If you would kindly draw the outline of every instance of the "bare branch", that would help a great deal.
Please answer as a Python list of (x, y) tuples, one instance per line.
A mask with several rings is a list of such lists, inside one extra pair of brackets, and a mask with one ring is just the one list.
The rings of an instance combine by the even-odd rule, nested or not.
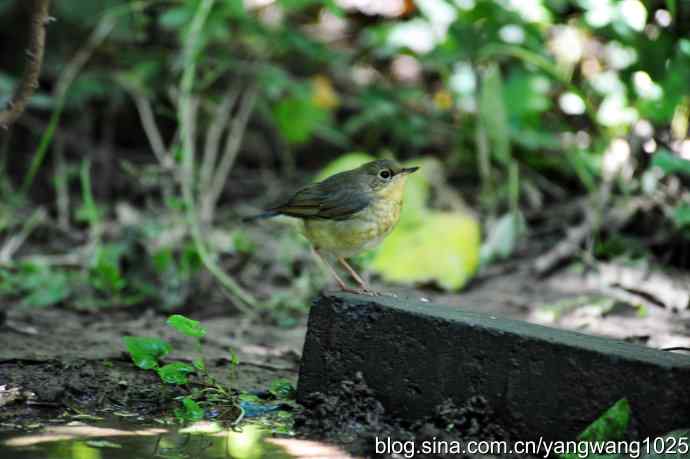
[(24, 243), (31, 233), (36, 227), (47, 219), (47, 213), (43, 207), (38, 207), (27, 220), (25, 220), (20, 231), (15, 235), (8, 239), (0, 250), (0, 265), (4, 265), (9, 263), (14, 255)]
[(168, 154), (168, 150), (166, 147), (156, 121), (150, 101), (143, 95), (132, 92), (132, 96), (135, 102), (136, 107), (146, 135), (153, 152), (161, 166), (166, 170), (171, 169), (174, 164)]
[(228, 176), (233, 166), (243, 139), (246, 127), (254, 107), (258, 90), (255, 85), (247, 90), (241, 100), (238, 112), (233, 120), (230, 130), (227, 136), (223, 156), (220, 161), (211, 183), (210, 189), (202, 191), (205, 193), (202, 202), (202, 220), (207, 221), (212, 220), (215, 207), (224, 187)]
[(564, 239), (547, 252), (539, 256), (534, 262), (532, 268), (537, 275), (544, 276), (550, 273), (560, 265), (575, 256), (587, 239), (597, 232), (599, 227), (604, 227), (611, 231), (615, 231), (627, 224), (637, 211), (645, 205), (644, 200), (632, 200), (624, 204), (614, 206), (604, 214), (603, 221), (598, 221), (595, 211), (585, 203), (583, 207), (584, 218), (582, 223), (568, 228)]
[(34, 91), (38, 86), (38, 81), (42, 65), (45, 43), (46, 31), (45, 27), (49, 20), (49, 12), (50, 0), (33, 0), (30, 21), (30, 33), (29, 46), (26, 53), (28, 57), (28, 61), (21, 80), (15, 92), (6, 109), (0, 111), (0, 127), (6, 128), (15, 122), (24, 111), (28, 102)]
[(241, 87), (239, 83), (235, 83), (229, 88), (216, 108), (212, 122), (207, 130), (205, 141), (203, 159), (201, 165), (199, 184), (199, 188), (201, 193), (207, 192), (211, 185), (212, 176), (217, 164), (217, 159), (223, 134), (229, 121), (232, 110), (240, 94)]
[(690, 275), (679, 273), (663, 272), (657, 269), (643, 268), (628, 266), (617, 263), (598, 263), (593, 278), (601, 285), (622, 290), (627, 293), (648, 299), (663, 305), (668, 308), (683, 310), (690, 308)]

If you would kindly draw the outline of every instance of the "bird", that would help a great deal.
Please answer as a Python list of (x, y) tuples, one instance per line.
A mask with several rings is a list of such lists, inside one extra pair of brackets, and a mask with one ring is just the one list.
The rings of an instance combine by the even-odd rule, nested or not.
[[(375, 294), (361, 277), (350, 265), (346, 259), (378, 246), (397, 224), (400, 218), (406, 181), (409, 175), (417, 171), (419, 167), (403, 167), (395, 160), (381, 159), (366, 163), (357, 168), (335, 174), (319, 182), (303, 187), (288, 198), (266, 209), (263, 213), (246, 218), (245, 221), (268, 218), (284, 215), (301, 219), (303, 223), (304, 234), (312, 246), (312, 252), (331, 273), (342, 291), (356, 293)], [(326, 261), (324, 255), (333, 256), (347, 271), (359, 286), (359, 289), (349, 287), (341, 278), (331, 264)]]

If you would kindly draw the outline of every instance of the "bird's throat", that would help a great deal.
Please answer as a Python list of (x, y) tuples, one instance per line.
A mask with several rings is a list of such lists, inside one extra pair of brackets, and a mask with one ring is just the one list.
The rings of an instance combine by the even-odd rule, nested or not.
[(387, 186), (376, 193), (377, 199), (382, 199), (392, 203), (398, 203), (402, 202), (407, 176), (400, 176)]

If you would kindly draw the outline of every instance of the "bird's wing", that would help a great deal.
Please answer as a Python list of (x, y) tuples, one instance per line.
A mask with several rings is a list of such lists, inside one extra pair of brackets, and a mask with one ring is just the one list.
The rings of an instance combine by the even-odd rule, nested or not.
[(337, 186), (338, 184), (326, 181), (306, 187), (299, 191), (286, 202), (269, 210), (290, 216), (302, 218), (319, 218), (337, 220), (344, 220), (365, 208), (371, 200), (364, 191), (356, 189), (346, 189)]

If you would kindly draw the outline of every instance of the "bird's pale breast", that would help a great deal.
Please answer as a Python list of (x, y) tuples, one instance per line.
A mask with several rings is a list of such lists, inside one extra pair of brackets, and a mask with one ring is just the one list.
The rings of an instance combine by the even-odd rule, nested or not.
[(401, 180), (381, 192), (376, 194), (371, 205), (345, 220), (311, 219), (305, 220), (305, 234), (317, 249), (345, 258), (353, 256), (363, 251), (376, 247), (392, 230), (399, 219), (402, 205), (402, 198), (405, 180)]

